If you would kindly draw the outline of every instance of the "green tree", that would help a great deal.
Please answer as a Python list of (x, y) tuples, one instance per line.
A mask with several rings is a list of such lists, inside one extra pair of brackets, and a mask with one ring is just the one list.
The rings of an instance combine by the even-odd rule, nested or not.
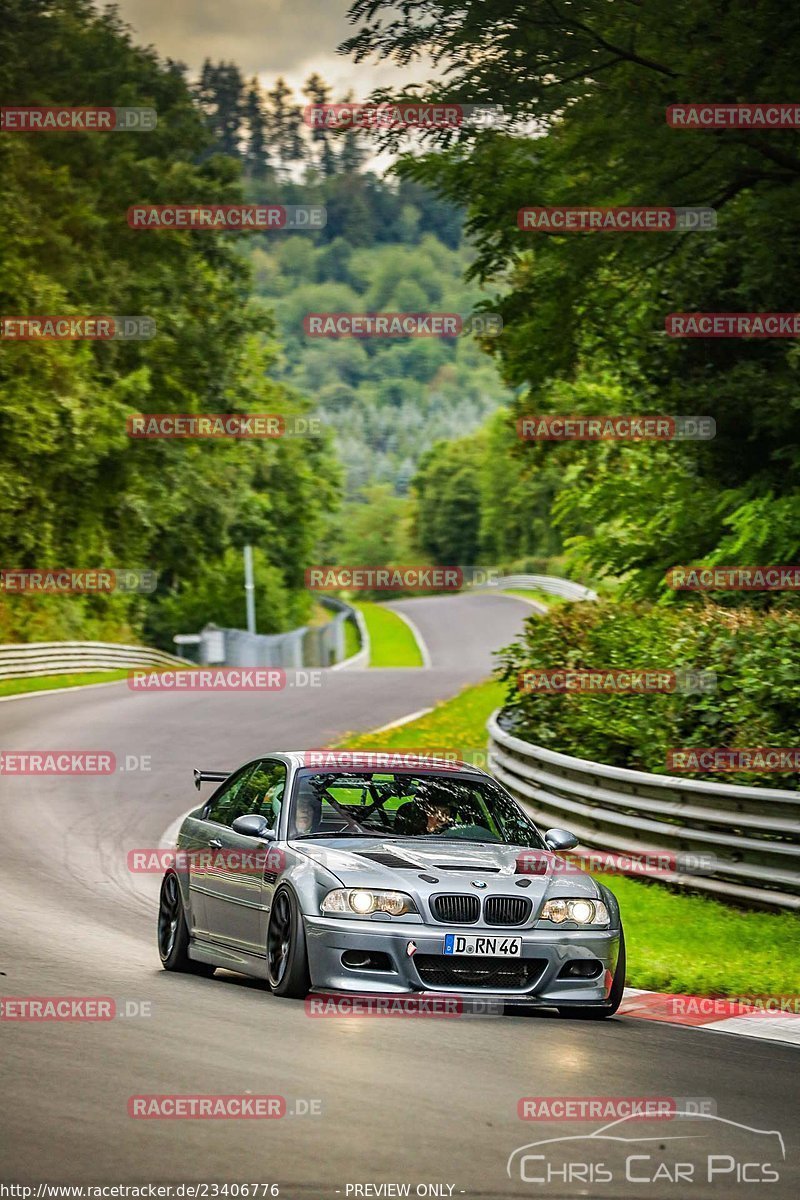
[(271, 313), (252, 299), (250, 275), (235, 238), (228, 235), (136, 231), (124, 219), (130, 204), (174, 202), (176, 196), (231, 203), (242, 199), (238, 165), (228, 157), (206, 153), (213, 144), (200, 108), (180, 70), (132, 44), (130, 34), (112, 10), (99, 15), (89, 0), (4, 0), (4, 73), (7, 92), (19, 104), (104, 104), (153, 106), (159, 113), (158, 129), (148, 133), (7, 134), (0, 143), (0, 199), (16, 217), (0, 226), (0, 311), (11, 314), (143, 314), (155, 320), (157, 335), (150, 341), (2, 342), (0, 348), (0, 559), (10, 567), (149, 567), (159, 574), (159, 589), (153, 597), (54, 597), (46, 603), (3, 595), (0, 629), (14, 640), (102, 631), (155, 636), (171, 648), (171, 632), (158, 611), (164, 597), (190, 593), (247, 540), (256, 544), (296, 605), (303, 606), (303, 566), (312, 559), (323, 512), (333, 506), (337, 474), (324, 440), (262, 442), (135, 440), (127, 435), (126, 420), (133, 413), (308, 412), (307, 404), (274, 378), (277, 352)]
[(338, 563), (359, 566), (401, 565), (410, 558), (407, 502), (395, 495), (392, 488), (386, 484), (374, 484), (367, 487), (342, 509), (340, 522), (341, 534), (336, 541), (335, 556)]
[(306, 145), (303, 135), (303, 112), (294, 100), (294, 94), (283, 78), (279, 77), (267, 95), (267, 116), (266, 125), (268, 136), (268, 149), (274, 162), (280, 165), (284, 173), (288, 173), (293, 165), (306, 160)]
[[(330, 178), (336, 173), (337, 161), (333, 147), (331, 135), (327, 127), (323, 125), (311, 125), (311, 140), (314, 164), (325, 179)], [(310, 75), (303, 88), (303, 94), (307, 99), (310, 106), (326, 105), (330, 102), (331, 89), (316, 72)]]
[(257, 78), (253, 77), (248, 86), (244, 103), (244, 111), (247, 127), (247, 139), (245, 157), (245, 167), (248, 177), (259, 183), (268, 177), (270, 164), (267, 148), (267, 121), (264, 104), (264, 98)]
[(478, 565), (480, 561), (480, 488), (479, 477), (482, 447), (478, 436), (468, 439), (436, 444), (421, 458), (418, 471), (412, 482), (415, 500), (414, 515), (414, 537), (420, 548), (436, 564)]
[[(793, 311), (800, 278), (800, 160), (781, 133), (748, 129), (692, 132), (667, 125), (666, 106), (693, 98), (766, 100), (792, 92), (800, 43), (800, 15), (773, 0), (753, 6), (707, 0), (680, 0), (668, 6), (563, 0), (522, 5), (513, 0), (428, 0), (397, 6), (386, 0), (356, 0), (349, 13), (358, 30), (346, 46), (359, 59), (373, 53), (406, 65), (425, 54), (440, 67), (426, 98), (439, 98), (445, 74), (448, 100), (470, 103), (485, 96), (506, 110), (503, 128), (428, 132), (437, 152), (403, 159), (402, 175), (468, 207), (466, 228), (476, 244), (475, 277), (501, 285), (504, 333), (493, 345), (506, 381), (520, 390), (516, 412), (626, 412), (712, 415), (717, 437), (704, 443), (529, 448), (537, 465), (550, 458), (564, 469), (555, 511), (562, 531), (593, 570), (627, 575), (632, 589), (657, 595), (666, 566), (690, 559), (780, 561), (800, 554), (800, 395), (796, 386), (797, 350), (792, 340), (684, 340), (665, 337), (663, 320), (670, 311)], [(719, 216), (715, 233), (549, 235), (519, 230), (516, 213), (526, 205), (616, 205), (712, 205)], [(609, 392), (604, 408), (595, 408), (601, 383)]]
[(245, 93), (245, 87), (240, 70), (235, 64), (222, 62), (215, 64), (205, 59), (195, 93), (206, 115), (209, 126), (222, 153), (238, 159), (242, 154), (242, 124), (248, 112), (248, 97)]

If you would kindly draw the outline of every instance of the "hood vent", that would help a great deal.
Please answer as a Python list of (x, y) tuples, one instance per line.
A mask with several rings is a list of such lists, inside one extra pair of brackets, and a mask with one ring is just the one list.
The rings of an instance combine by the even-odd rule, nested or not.
[(358, 856), (368, 860), (391, 868), (412, 870), (417, 869), (419, 864), (410, 861), (396, 856), (387, 851), (365, 851), (363, 852), (358, 852)]
[(489, 866), (479, 866), (473, 863), (440, 863), (435, 865), (436, 869), (447, 871), (468, 871), (474, 874), (495, 873), (500, 873), (500, 868)]

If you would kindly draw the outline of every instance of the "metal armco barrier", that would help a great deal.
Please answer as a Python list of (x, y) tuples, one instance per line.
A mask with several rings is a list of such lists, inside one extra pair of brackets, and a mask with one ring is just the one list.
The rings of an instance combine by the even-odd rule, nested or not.
[(516, 575), (512, 576), (501, 576), (493, 584), (483, 586), (506, 589), (511, 588), (534, 588), (544, 592), (570, 600), (581, 601), (596, 601), (598, 597), (597, 593), (582, 585), (566, 579), (544, 575)]
[(800, 910), (800, 792), (685, 779), (606, 765), (565, 755), (522, 740), (500, 727), (498, 709), (489, 720), (489, 767), (493, 775), (518, 799), (541, 828), (560, 826), (575, 832), (583, 848), (625, 855), (660, 852), (713, 856), (713, 865), (699, 873), (663, 875), (666, 881), (755, 906)]
[(146, 647), (99, 642), (50, 642), (46, 643), (11, 644), (0, 645), (0, 680), (154, 666), (187, 665), (187, 660), (164, 652)]
[[(369, 665), (369, 640), (364, 620), (360, 613), (344, 602), (335, 598), (325, 597), (320, 600), (323, 605), (334, 612), (331, 620), (319, 626), (306, 626), (271, 635), (255, 634), (243, 630), (207, 625), (199, 635), (178, 635), (175, 639), (177, 644), (186, 646), (194, 661), (204, 665), (222, 664), (240, 667), (273, 667), (286, 669), (323, 668), (345, 669)], [(352, 621), (357, 629), (361, 650), (345, 660), (345, 621)]]

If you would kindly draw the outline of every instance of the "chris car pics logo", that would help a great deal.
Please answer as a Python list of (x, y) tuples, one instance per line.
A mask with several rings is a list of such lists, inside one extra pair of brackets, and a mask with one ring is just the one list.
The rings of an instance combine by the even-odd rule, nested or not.
[(766, 1184), (780, 1181), (786, 1146), (781, 1131), (756, 1128), (724, 1118), (707, 1110), (707, 1104), (687, 1104), (669, 1115), (669, 1133), (664, 1132), (662, 1116), (654, 1115), (651, 1121), (637, 1111), (604, 1125), (589, 1134), (544, 1138), (515, 1149), (507, 1160), (507, 1176), (528, 1185), (572, 1186), (576, 1194), (582, 1186), (608, 1184), (647, 1187), (656, 1184), (677, 1186), (676, 1197), (692, 1195), (692, 1185), (698, 1185), (698, 1195), (706, 1196), (708, 1183), (726, 1187), (744, 1184)]

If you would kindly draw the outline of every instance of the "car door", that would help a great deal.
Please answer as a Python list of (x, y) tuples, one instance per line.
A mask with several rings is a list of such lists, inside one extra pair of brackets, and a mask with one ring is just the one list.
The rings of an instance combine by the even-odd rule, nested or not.
[(212, 863), (212, 856), (217, 848), (221, 847), (220, 824), (224, 824), (226, 811), (234, 803), (239, 790), (244, 785), (252, 770), (253, 764), (248, 764), (234, 773), (214, 792), (202, 811), (187, 819), (182, 830), (179, 845), (187, 853), (191, 910), (192, 914), (192, 934), (204, 938), (209, 938), (211, 932), (207, 903), (209, 888), (216, 885), (216, 862)]
[(288, 769), (281, 760), (265, 758), (251, 764), (237, 787), (213, 804), (208, 819), (215, 832), (209, 843), (212, 849), (205, 889), (205, 904), (209, 936), (215, 941), (240, 951), (261, 956), (265, 955), (266, 923), (275, 877), (269, 841), (236, 833), (231, 827), (237, 817), (248, 814), (264, 815), (271, 828), (276, 828)]

